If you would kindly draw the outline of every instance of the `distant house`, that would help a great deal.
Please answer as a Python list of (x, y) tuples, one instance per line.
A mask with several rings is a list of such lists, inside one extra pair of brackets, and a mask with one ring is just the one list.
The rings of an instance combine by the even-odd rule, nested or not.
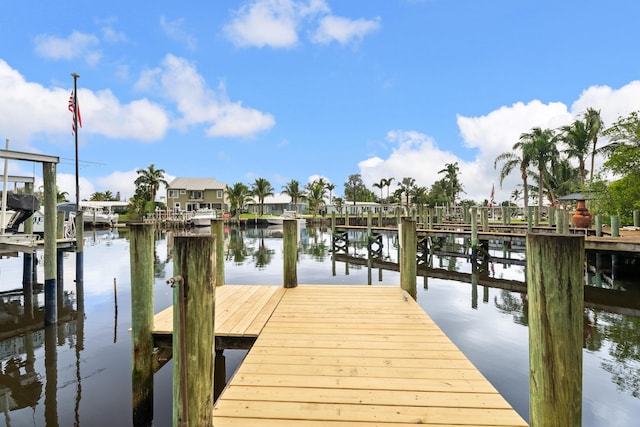
[[(291, 202), (291, 197), (281, 193), (265, 197), (264, 202), (264, 215), (281, 215), (285, 210), (290, 211), (296, 211), (297, 214), (304, 214), (307, 204), (304, 200), (300, 200), (296, 207)], [(248, 201), (246, 206), (249, 213), (259, 214), (260, 210), (260, 205), (257, 197), (253, 196), (250, 201)]]
[(220, 182), (213, 178), (176, 178), (169, 183), (167, 190), (167, 206), (172, 207), (174, 211), (193, 211), (203, 209), (213, 209), (217, 210), (228, 211), (229, 207), (225, 195), (226, 183)]

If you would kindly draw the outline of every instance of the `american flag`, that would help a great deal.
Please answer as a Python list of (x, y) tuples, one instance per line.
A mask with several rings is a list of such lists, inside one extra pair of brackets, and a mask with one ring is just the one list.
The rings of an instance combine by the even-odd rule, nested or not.
[(490, 197), (489, 204), (489, 208), (492, 208), (495, 202), (494, 199), (495, 191), (493, 183), (492, 185), (491, 195)]
[(73, 89), (69, 99), (68, 107), (69, 111), (73, 113), (72, 126), (72, 135), (75, 135), (76, 131), (76, 113), (77, 115), (77, 123), (79, 127), (82, 127), (82, 123), (79, 105), (80, 104), (75, 102), (77, 101)]

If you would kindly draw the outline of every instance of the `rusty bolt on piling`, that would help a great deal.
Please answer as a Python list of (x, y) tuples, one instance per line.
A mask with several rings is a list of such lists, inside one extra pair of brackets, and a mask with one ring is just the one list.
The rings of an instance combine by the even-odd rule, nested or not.
[(174, 276), (166, 281), (166, 283), (170, 285), (173, 289), (174, 288), (183, 284), (183, 278), (180, 276)]

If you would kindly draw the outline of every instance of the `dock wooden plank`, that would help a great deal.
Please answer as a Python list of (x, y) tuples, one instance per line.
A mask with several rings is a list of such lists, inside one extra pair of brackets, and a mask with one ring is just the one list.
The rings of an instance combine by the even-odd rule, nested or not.
[(253, 346), (213, 408), (215, 426), (329, 426), (333, 425), (358, 426), (400, 426), (420, 424), (437, 425), (527, 426), (524, 421), (484, 377), (433, 322), (417, 303), (398, 287), (303, 285), (286, 290)]
[[(284, 289), (280, 286), (244, 285), (225, 285), (216, 288), (215, 336), (242, 337), (257, 337), (276, 306), (284, 294)], [(171, 335), (173, 330), (173, 308), (169, 307), (154, 316), (154, 335)]]

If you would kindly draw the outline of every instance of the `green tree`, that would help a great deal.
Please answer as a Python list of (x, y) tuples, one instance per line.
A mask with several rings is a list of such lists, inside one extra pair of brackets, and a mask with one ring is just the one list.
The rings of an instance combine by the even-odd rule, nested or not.
[(325, 185), (317, 180), (310, 183), (306, 185), (307, 200), (309, 204), (309, 208), (312, 213), (314, 218), (316, 217), (320, 209), (320, 208), (324, 206), (324, 199), (326, 191)]
[(248, 187), (244, 183), (238, 182), (234, 183), (232, 187), (226, 186), (225, 192), (229, 201), (230, 207), (230, 212), (232, 216), (236, 216), (239, 218), (243, 210), (246, 203), (251, 200), (251, 193)]
[(386, 182), (384, 178), (383, 178), (377, 183), (373, 183), (373, 187), (378, 188), (380, 191), (380, 201), (382, 204), (383, 196), (383, 189), (386, 185)]
[(455, 204), (455, 201), (459, 192), (463, 191), (463, 187), (458, 178), (459, 171), (459, 167), (457, 162), (453, 163), (449, 163), (445, 164), (445, 168), (439, 171), (438, 174), (445, 173), (444, 182), (446, 183), (448, 200), (451, 204)]
[(522, 146), (517, 143), (513, 147), (513, 151), (510, 151), (503, 153), (496, 158), (494, 162), (494, 169), (497, 169), (498, 164), (502, 164), (499, 176), (499, 181), (501, 188), (504, 180), (514, 169), (518, 168), (522, 179), (523, 196), (525, 212), (528, 208), (529, 193), (528, 170), (531, 160), (531, 153), (522, 150)]
[(591, 140), (592, 141), (591, 156), (590, 179), (590, 183), (593, 181), (594, 173), (595, 156), (597, 152), (597, 145), (598, 137), (600, 134), (604, 125), (601, 119), (600, 110), (596, 110), (590, 107), (586, 111), (584, 115), (585, 124)]
[(134, 182), (137, 188), (141, 189), (141, 194), (146, 194), (146, 200), (154, 202), (158, 190), (161, 184), (167, 186), (168, 184), (164, 177), (165, 173), (164, 169), (156, 169), (153, 163), (148, 168), (135, 170), (139, 177)]
[(258, 198), (260, 209), (260, 216), (264, 215), (264, 201), (266, 197), (274, 195), (274, 189), (271, 184), (267, 179), (263, 178), (256, 178), (252, 186), (251, 191), (252, 195)]
[(349, 175), (347, 182), (344, 183), (344, 193), (346, 199), (352, 201), (354, 205), (359, 201), (362, 202), (371, 201), (375, 200), (376, 197), (374, 193), (368, 189), (366, 187), (364, 183), (360, 174)]
[(429, 193), (426, 187), (413, 187), (411, 197), (414, 204), (418, 207), (423, 207), (429, 204)]
[(551, 167), (547, 176), (546, 181), (551, 189), (550, 193), (561, 196), (580, 191), (581, 185), (581, 178), (579, 168), (572, 166), (568, 159), (559, 159), (561, 160), (551, 162)]
[(344, 200), (340, 197), (336, 197), (333, 199), (333, 203), (338, 213), (338, 214), (342, 215), (342, 213), (344, 206)]
[(404, 194), (406, 198), (406, 204), (408, 208), (409, 206), (410, 196), (412, 192), (416, 186), (415, 181), (415, 179), (410, 177), (404, 177), (400, 183), (398, 183), (400, 194)]
[(584, 121), (576, 120), (570, 125), (564, 126), (560, 128), (559, 138), (567, 147), (563, 150), (569, 159), (575, 158), (578, 162), (578, 167), (581, 185), (584, 185), (586, 177), (586, 169), (585, 162), (587, 157), (591, 152), (591, 145), (592, 143), (591, 136)]
[(96, 192), (91, 195), (89, 199), (89, 200), (94, 201), (113, 201), (118, 200), (113, 194), (111, 191), (108, 190), (104, 192)]
[(329, 203), (332, 204), (333, 202), (333, 191), (335, 188), (335, 184), (329, 183), (324, 187), (329, 191)]
[(621, 117), (610, 127), (603, 132), (605, 136), (609, 138), (610, 143), (600, 150), (607, 156), (604, 166), (615, 174), (622, 176), (632, 174), (640, 169), (640, 111), (635, 111), (625, 117)]
[(68, 202), (67, 195), (68, 197), (68, 192), (59, 191), (61, 190), (57, 187), (56, 188), (56, 199), (57, 203), (61, 203)]
[(395, 178), (392, 177), (384, 179), (385, 186), (387, 187), (387, 198), (386, 203), (389, 203), (389, 193), (390, 187)]
[[(531, 132), (521, 134), (519, 141), (513, 147), (518, 148), (527, 153), (533, 165), (537, 166), (538, 172), (538, 194), (537, 198), (539, 207), (542, 207), (543, 199), (543, 194), (545, 186), (545, 176), (547, 176), (547, 166), (550, 161), (558, 156), (558, 151), (555, 142), (555, 135), (553, 130), (549, 129), (542, 129), (538, 127), (533, 127)], [(552, 193), (549, 198), (554, 199)]]
[(431, 187), (429, 192), (428, 203), (431, 206), (443, 205), (448, 201), (447, 190), (448, 186), (444, 179), (442, 179), (435, 182)]
[(300, 187), (299, 181), (292, 179), (290, 182), (283, 186), (283, 190), (280, 194), (287, 194), (291, 199), (291, 203), (296, 211), (297, 213), (297, 206), (299, 202), (305, 199), (305, 192)]

